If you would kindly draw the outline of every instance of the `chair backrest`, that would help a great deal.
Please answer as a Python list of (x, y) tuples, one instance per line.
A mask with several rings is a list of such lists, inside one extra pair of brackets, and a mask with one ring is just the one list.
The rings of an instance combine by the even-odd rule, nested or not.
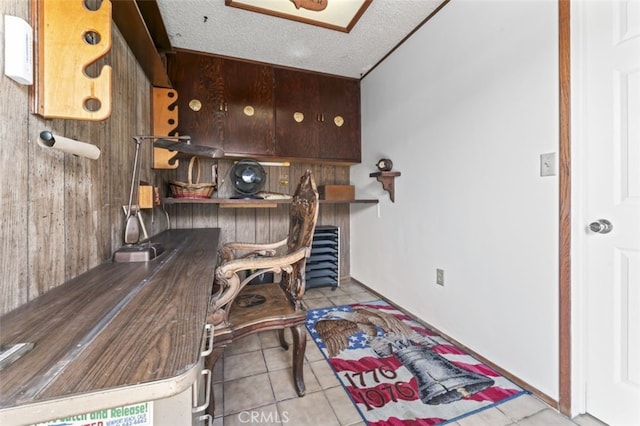
[(302, 247), (310, 248), (317, 220), (319, 199), (317, 188), (311, 170), (306, 170), (299, 183), (293, 196), (292, 203), (290, 207), (290, 220), (288, 240), (287, 244), (289, 253), (297, 250)]
[(280, 285), (298, 310), (302, 308), (301, 302), (305, 288), (305, 274), (306, 260), (310, 254), (312, 242), (318, 214), (319, 198), (316, 185), (311, 171), (307, 170), (301, 178), (298, 186), (294, 194), (290, 208), (290, 222), (287, 248), (289, 253), (305, 248), (306, 252), (304, 257), (293, 265), (290, 273), (283, 272)]

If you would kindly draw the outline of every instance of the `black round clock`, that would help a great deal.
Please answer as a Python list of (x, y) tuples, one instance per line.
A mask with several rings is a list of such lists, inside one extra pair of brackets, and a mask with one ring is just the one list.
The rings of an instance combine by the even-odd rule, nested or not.
[(389, 171), (392, 169), (393, 165), (392, 161), (389, 159), (381, 159), (376, 163), (377, 168), (381, 171)]

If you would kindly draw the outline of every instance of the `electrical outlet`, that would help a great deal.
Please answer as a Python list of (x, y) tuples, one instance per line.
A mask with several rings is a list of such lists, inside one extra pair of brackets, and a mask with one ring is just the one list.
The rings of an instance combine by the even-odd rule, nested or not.
[(436, 269), (436, 284), (443, 286), (444, 286), (444, 270), (442, 269)]

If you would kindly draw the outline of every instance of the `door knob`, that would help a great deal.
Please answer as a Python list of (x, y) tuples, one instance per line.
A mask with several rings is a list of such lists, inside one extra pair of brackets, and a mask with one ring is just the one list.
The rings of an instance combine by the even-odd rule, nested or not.
[(605, 219), (600, 219), (591, 223), (590, 222), (589, 228), (592, 232), (604, 234), (610, 233), (613, 228), (613, 226), (611, 222)]

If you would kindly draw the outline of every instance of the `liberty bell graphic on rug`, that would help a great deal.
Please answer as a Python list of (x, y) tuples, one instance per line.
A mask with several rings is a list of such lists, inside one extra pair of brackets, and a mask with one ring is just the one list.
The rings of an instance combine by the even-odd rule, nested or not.
[[(486, 376), (458, 367), (429, 347), (437, 344), (428, 337), (420, 334), (392, 315), (373, 309), (362, 307), (351, 312), (337, 311), (330, 312), (315, 323), (315, 328), (325, 343), (330, 357), (334, 356), (347, 347), (349, 337), (358, 332), (364, 332), (369, 338), (371, 348), (378, 357), (395, 356), (416, 379), (420, 400), (425, 404), (435, 405), (450, 403), (479, 392), (493, 385), (494, 380)], [(378, 327), (385, 331), (384, 335), (378, 336)]]
[[(393, 355), (410, 371), (417, 381), (420, 398), (423, 403), (433, 405), (450, 403), (483, 390), (493, 385), (494, 381), (489, 377), (463, 369), (455, 365), (448, 360), (425, 345), (418, 344), (392, 350)], [(374, 350), (378, 356), (382, 356), (380, 352)]]

